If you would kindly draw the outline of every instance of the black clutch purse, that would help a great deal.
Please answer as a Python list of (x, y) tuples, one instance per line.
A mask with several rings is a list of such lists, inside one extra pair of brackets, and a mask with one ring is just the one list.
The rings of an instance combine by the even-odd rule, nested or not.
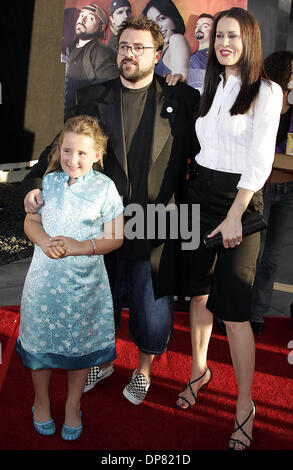
[[(259, 212), (255, 212), (243, 217), (242, 222), (242, 236), (244, 237), (251, 234), (261, 231), (267, 228), (267, 224), (265, 220)], [(204, 235), (204, 242), (207, 247), (211, 249), (216, 248), (222, 245), (223, 241), (222, 240), (222, 235), (220, 232), (211, 238), (207, 238), (211, 230)]]

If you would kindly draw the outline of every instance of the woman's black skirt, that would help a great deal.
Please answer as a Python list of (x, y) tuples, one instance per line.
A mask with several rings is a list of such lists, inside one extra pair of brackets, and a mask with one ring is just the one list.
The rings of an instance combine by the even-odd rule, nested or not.
[[(226, 249), (222, 246), (216, 249), (208, 249), (203, 241), (203, 236), (214, 229), (223, 221), (237, 194), (237, 185), (240, 178), (239, 174), (211, 170), (196, 164), (196, 172), (186, 183), (184, 194), (184, 202), (188, 204), (189, 214), (189, 229), (192, 229), (191, 210), (191, 204), (200, 204), (200, 243), (198, 248), (193, 250), (182, 250), (180, 260), (181, 268), (180, 285), (181, 289), (180, 294), (190, 297), (209, 294), (207, 308), (222, 320), (240, 322), (249, 320), (250, 314), (251, 293), (259, 249), (260, 238), (259, 232), (245, 237), (240, 245), (233, 248)], [(263, 207), (262, 190), (254, 194), (245, 213), (249, 214), (256, 211), (262, 212)]]

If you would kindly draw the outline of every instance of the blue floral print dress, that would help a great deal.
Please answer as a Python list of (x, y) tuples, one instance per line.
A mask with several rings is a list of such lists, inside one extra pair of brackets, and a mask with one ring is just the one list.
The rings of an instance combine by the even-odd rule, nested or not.
[[(46, 256), (39, 246), (35, 245), (33, 257), (24, 285), (21, 304), (21, 316), (17, 351), (20, 355), (25, 366), (35, 370), (45, 368), (78, 369), (85, 368), (115, 359), (116, 355), (114, 326), (113, 303), (103, 255), (87, 256), (70, 256), (58, 259), (52, 259)], [(102, 236), (104, 223), (112, 220), (123, 212), (122, 201), (112, 180), (101, 173), (91, 169), (89, 173), (77, 179), (76, 184), (68, 185), (68, 175), (62, 171), (48, 174), (44, 177), (42, 195), (44, 203), (39, 211), (44, 229), (50, 236), (64, 235), (81, 241)]]

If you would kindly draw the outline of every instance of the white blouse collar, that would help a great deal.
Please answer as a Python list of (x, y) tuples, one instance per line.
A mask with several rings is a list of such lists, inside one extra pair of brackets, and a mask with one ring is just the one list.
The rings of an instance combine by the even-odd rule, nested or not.
[[(233, 74), (229, 75), (228, 79), (226, 83), (230, 82), (234, 83), (232, 82), (241, 82), (241, 76), (239, 75), (231, 75)], [(220, 80), (223, 84), (224, 80), (224, 72), (223, 72), (218, 76), (220, 76)]]

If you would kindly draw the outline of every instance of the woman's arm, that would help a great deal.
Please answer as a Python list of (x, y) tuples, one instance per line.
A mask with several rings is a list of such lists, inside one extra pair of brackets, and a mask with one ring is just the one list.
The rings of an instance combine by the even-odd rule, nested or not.
[(185, 38), (182, 34), (173, 34), (170, 38), (168, 51), (166, 53), (166, 58), (164, 61), (167, 66), (171, 69), (171, 74), (182, 74), (186, 80), (188, 76), (189, 63), (190, 59), (190, 49), (188, 43)]
[(104, 224), (104, 232), (101, 237), (93, 239), (94, 243), (90, 240), (78, 241), (72, 238), (63, 236), (57, 236), (50, 239), (48, 246), (52, 248), (59, 246), (62, 247), (65, 252), (63, 257), (69, 256), (92, 255), (103, 255), (120, 248), (123, 243), (124, 235), (124, 217), (122, 213), (114, 219)]
[(233, 203), (224, 220), (209, 236), (210, 238), (219, 232), (223, 233), (222, 234), (224, 248), (233, 247), (237, 243), (242, 241), (242, 227), (241, 218), (255, 192), (262, 188), (271, 171), (272, 167), (277, 132), (282, 104), (282, 91), (280, 86), (275, 83), (269, 85), (265, 83), (261, 87), (259, 95), (254, 106), (253, 131), (251, 142), (247, 142), (247, 154), (246, 169), (242, 174), (238, 184), (238, 192)]
[(250, 142), (245, 142), (247, 153), (245, 169), (242, 174), (238, 184), (238, 188), (246, 188), (255, 192), (263, 187), (271, 172), (275, 154), (276, 137), (279, 125), (281, 109), (282, 109), (283, 93), (281, 87), (277, 84), (273, 82), (270, 84), (262, 83), (260, 89), (259, 94), (253, 107), (252, 137)]
[(255, 192), (240, 187), (233, 203), (228, 212), (226, 217), (221, 224), (214, 229), (209, 235), (208, 238), (211, 238), (219, 232), (223, 233), (222, 234), (223, 244), (225, 248), (233, 248), (237, 243), (242, 241), (242, 221), (241, 223), (242, 216), (246, 209), (254, 193)]

